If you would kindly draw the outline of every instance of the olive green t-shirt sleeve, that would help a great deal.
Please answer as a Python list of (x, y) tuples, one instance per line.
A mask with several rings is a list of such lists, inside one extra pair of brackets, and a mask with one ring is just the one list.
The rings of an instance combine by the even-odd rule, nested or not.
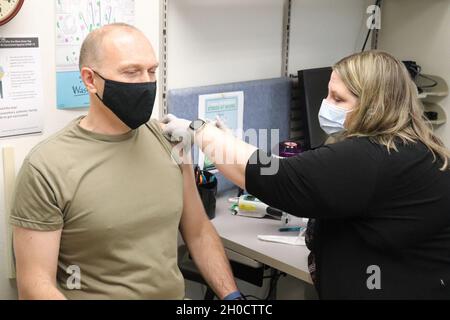
[(160, 142), (166, 151), (167, 153), (178, 166), (179, 166), (183, 163), (183, 159), (179, 152), (180, 150), (176, 146), (176, 144), (172, 143), (164, 134), (162, 129), (158, 121), (154, 119), (153, 119), (147, 124), (149, 129), (154, 133), (156, 137)]
[(13, 197), (11, 210), (10, 223), (15, 226), (40, 231), (54, 231), (62, 229), (63, 225), (63, 215), (56, 203), (56, 198), (52, 188), (41, 172), (37, 169), (26, 159), (21, 169), (17, 178), (16, 185)]

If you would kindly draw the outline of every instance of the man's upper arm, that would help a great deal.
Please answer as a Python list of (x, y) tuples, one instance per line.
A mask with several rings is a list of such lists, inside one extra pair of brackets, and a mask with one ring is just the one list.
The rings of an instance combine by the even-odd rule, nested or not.
[(18, 227), (14, 227), (13, 231), (17, 278), (18, 287), (21, 298), (35, 298), (39, 299), (39, 290), (43, 287), (56, 287), (56, 277), (59, 253), (60, 241), (62, 230), (47, 232), (37, 231)]
[(55, 286), (56, 274), (63, 223), (63, 214), (57, 203), (55, 192), (56, 186), (51, 184), (48, 176), (31, 163), (28, 157), (24, 162), (17, 178), (11, 210), (10, 222), (13, 226), (14, 248), (16, 263), (18, 285), (21, 297), (32, 298), (40, 298), (32, 295), (43, 284), (50, 286)]
[(180, 228), (184, 238), (188, 232), (194, 232), (200, 228), (203, 222), (209, 223), (207, 216), (198, 192), (197, 187), (195, 183), (195, 179), (193, 169), (190, 164), (184, 164), (181, 166), (183, 175), (183, 211)]

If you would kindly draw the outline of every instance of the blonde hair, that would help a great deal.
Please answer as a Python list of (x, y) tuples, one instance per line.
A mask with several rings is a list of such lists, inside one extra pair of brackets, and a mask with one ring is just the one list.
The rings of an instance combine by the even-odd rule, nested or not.
[(388, 151), (397, 150), (396, 141), (401, 141), (406, 144), (421, 142), (432, 152), (435, 162), (438, 157), (443, 163), (441, 170), (448, 170), (450, 153), (439, 138), (435, 135), (429, 122), (424, 116), (423, 106), (418, 97), (417, 87), (412, 80), (409, 73), (403, 63), (388, 53), (380, 51), (368, 51), (345, 57), (332, 68), (339, 76), (351, 93), (359, 99), (354, 112), (350, 113), (346, 126), (346, 131), (343, 137), (369, 137), (372, 141), (387, 147)]

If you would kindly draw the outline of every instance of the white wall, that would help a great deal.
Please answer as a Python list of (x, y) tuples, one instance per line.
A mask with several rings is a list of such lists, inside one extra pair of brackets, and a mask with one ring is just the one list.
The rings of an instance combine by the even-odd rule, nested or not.
[[(169, 89), (278, 77), (282, 76), (283, 0), (170, 0), (169, 5), (168, 26), (168, 85)], [(367, 31), (366, 24), (367, 17), (366, 8), (374, 0), (293, 0), (292, 5), (292, 12), (289, 72), (295, 75), (299, 69), (330, 66), (345, 56), (361, 49)]]
[(169, 1), (168, 84), (169, 89), (270, 78), (281, 76), (281, 70), (282, 60), (281, 55), (283, 8), (283, 0), (173, 0)]
[[(16, 158), (16, 166), (18, 171), (25, 156), (34, 145), (65, 126), (70, 121), (80, 115), (85, 114), (87, 110), (66, 111), (56, 110), (55, 49), (55, 1), (49, 0), (27, 0), (18, 16), (10, 23), (0, 28), (0, 36), (6, 37), (14, 35), (38, 35), (40, 40), (43, 79), (44, 89), (44, 134), (13, 139), (0, 139), (0, 151), (3, 146), (11, 146), (15, 148)], [(155, 47), (155, 52), (159, 54), (159, 0), (136, 0), (136, 25), (144, 31)], [(3, 177), (3, 171), (0, 167), (0, 299), (7, 299), (16, 297), (15, 285), (9, 282), (5, 276), (5, 223)], [(39, 20), (35, 14), (39, 12)], [(0, 164), (3, 162), (0, 155)], [(156, 116), (160, 115), (157, 110)]]
[[(366, 22), (369, 16), (365, 13), (369, 4), (373, 4), (374, 0), (293, 0), (292, 5), (291, 38), (290, 44), (289, 67), (289, 73), (296, 75), (299, 70), (303, 69), (332, 66), (342, 58), (348, 55), (361, 50), (367, 31)], [(370, 39), (367, 47), (370, 48)]]
[[(445, 79), (448, 85), (450, 82), (450, 0), (433, 0), (429, 1), (413, 0), (398, 0), (392, 1), (388, 0), (383, 3), (382, 22), (382, 26), (380, 34), (379, 48), (387, 51), (393, 54), (402, 60), (415, 60), (421, 66), (424, 73), (439, 75)], [(448, 123), (437, 128), (436, 133), (441, 137), (448, 147), (450, 147), (450, 124)], [(450, 116), (450, 98), (448, 97), (438, 102), (442, 105), (448, 116)]]

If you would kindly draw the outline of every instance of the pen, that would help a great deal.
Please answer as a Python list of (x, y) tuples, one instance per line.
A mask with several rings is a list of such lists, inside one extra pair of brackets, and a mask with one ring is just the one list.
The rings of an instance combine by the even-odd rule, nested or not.
[(288, 232), (301, 231), (305, 228), (303, 227), (283, 227), (278, 229), (280, 230), (278, 231), (283, 232)]

